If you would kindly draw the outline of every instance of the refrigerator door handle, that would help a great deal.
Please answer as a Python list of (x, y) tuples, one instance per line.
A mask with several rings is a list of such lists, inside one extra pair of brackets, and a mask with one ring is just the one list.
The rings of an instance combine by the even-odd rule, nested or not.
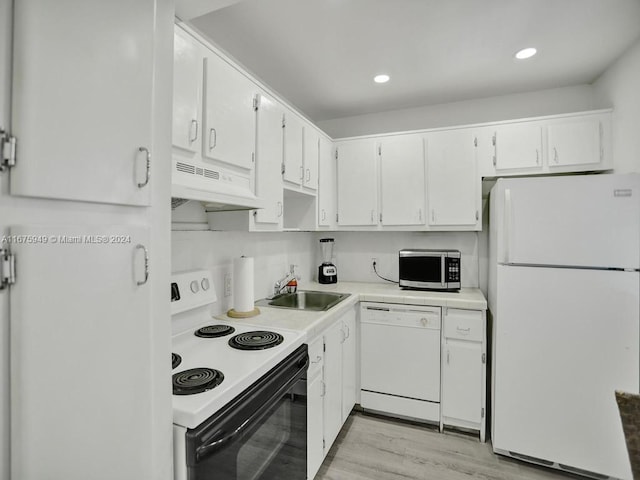
[(510, 189), (504, 189), (504, 223), (503, 228), (504, 236), (503, 240), (504, 244), (503, 246), (504, 258), (503, 260), (505, 264), (508, 264), (510, 260), (511, 227), (512, 211), (511, 194)]

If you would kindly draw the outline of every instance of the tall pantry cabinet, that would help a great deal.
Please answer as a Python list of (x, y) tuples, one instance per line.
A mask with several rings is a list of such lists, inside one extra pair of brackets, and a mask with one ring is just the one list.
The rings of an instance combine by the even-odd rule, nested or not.
[(169, 300), (166, 289), (169, 282), (170, 191), (173, 4), (168, 0), (79, 0), (62, 4), (45, 0), (0, 1), (0, 123), (7, 166), (0, 173), (0, 381), (0, 478), (93, 478), (100, 479), (171, 478), (170, 328)]

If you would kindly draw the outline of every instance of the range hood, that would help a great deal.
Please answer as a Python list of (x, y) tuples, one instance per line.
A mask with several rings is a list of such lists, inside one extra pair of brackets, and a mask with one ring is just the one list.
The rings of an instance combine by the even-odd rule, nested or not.
[(227, 168), (221, 166), (204, 165), (200, 162), (195, 162), (182, 159), (178, 160), (174, 159), (172, 163), (172, 210), (187, 201), (198, 201), (202, 203), (206, 211), (210, 212), (225, 211), (250, 210), (264, 208), (263, 203), (253, 192), (251, 183), (250, 172), (240, 171), (231, 167)]

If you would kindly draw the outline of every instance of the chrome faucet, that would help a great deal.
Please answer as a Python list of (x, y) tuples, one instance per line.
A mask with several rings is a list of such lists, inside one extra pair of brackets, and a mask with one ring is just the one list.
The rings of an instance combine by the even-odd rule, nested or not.
[(295, 273), (295, 269), (296, 265), (292, 264), (290, 266), (290, 270), (284, 277), (274, 283), (274, 290), (273, 294), (271, 298), (272, 298), (280, 294), (290, 281), (294, 279), (299, 279)]

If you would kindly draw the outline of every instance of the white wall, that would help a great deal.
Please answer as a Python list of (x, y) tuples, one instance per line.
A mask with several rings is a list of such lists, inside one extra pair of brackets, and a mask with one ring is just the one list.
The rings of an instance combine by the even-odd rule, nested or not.
[[(479, 287), (478, 262), (478, 235), (474, 232), (337, 232), (328, 233), (316, 234), (318, 238), (335, 238), (334, 255), (334, 262), (338, 270), (338, 281), (347, 281), (389, 283), (377, 277), (373, 271), (371, 258), (377, 258), (377, 270), (380, 275), (393, 280), (398, 281), (398, 250), (405, 248), (457, 249), (461, 251), (462, 257), (461, 282), (463, 287)], [(316, 262), (319, 266), (321, 261), (319, 247), (316, 251)]]
[(314, 263), (316, 243), (314, 234), (303, 232), (267, 233), (200, 231), (172, 231), (172, 272), (206, 268), (212, 272), (218, 300), (211, 310), (213, 314), (223, 313), (233, 307), (232, 296), (224, 297), (224, 276), (233, 272), (233, 259), (241, 256), (254, 257), (254, 294), (256, 300), (272, 294), (274, 283), (288, 272), (290, 263), (297, 265), (296, 271), (300, 277), (300, 288), (304, 288), (305, 284), (314, 279), (316, 264)]
[(613, 120), (613, 149), (614, 167), (616, 171), (621, 173), (632, 172), (640, 172), (640, 40), (633, 45), (593, 84), (596, 108), (614, 106)]
[(555, 114), (589, 110), (593, 108), (592, 86), (588, 85), (579, 85), (570, 87), (551, 89), (519, 94), (515, 94), (391, 111), (330, 120), (319, 122), (318, 126), (333, 138), (338, 138), (369, 134), (443, 127)]

